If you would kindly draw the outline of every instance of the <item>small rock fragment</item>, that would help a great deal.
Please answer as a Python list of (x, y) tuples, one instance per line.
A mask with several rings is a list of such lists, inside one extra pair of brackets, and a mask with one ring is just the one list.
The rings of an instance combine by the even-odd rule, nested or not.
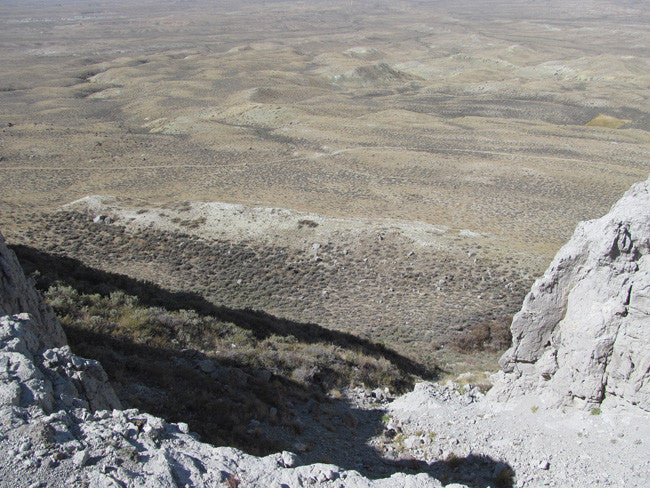
[(288, 451), (283, 451), (281, 455), (280, 465), (288, 468), (295, 467), (299, 463), (299, 459), (297, 455)]
[(85, 465), (88, 460), (89, 456), (89, 453), (87, 449), (85, 449), (75, 453), (72, 458), (72, 460), (74, 465), (80, 467)]

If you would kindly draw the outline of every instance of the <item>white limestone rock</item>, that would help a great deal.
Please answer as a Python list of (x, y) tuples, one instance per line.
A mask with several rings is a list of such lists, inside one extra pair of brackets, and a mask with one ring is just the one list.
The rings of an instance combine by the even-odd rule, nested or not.
[(589, 408), (606, 400), (636, 405), (647, 411), (650, 407), (650, 180), (634, 185), (604, 217), (579, 224), (571, 240), (560, 250), (542, 278), (536, 281), (525, 300), (521, 311), (514, 317), (511, 329), (513, 337), (512, 346), (499, 361), (503, 370), (489, 396), (501, 400), (535, 392), (550, 405), (573, 405)]
[[(6, 245), (0, 233), (0, 317), (0, 391), (7, 404), (17, 404), (23, 407), (36, 405), (48, 413), (54, 408), (86, 407), (93, 410), (119, 408), (120, 404), (104, 370), (98, 362), (79, 358), (70, 351), (64, 332), (53, 312), (25, 276), (15, 255)], [(17, 400), (14, 393), (20, 388), (20, 395)]]
[(52, 310), (42, 299), (31, 283), (25, 276), (21, 267), (14, 253), (7, 248), (3, 237), (0, 232), (0, 315), (13, 315), (23, 313), (29, 313), (37, 326), (34, 330), (36, 337), (50, 347), (62, 346), (67, 343), (65, 335)]

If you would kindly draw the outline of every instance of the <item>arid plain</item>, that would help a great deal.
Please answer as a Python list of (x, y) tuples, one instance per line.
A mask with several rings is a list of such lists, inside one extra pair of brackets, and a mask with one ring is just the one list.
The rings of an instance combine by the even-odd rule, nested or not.
[[(74, 259), (99, 269), (147, 279), (171, 290), (191, 290), (219, 305), (236, 309), (253, 309), (301, 323), (313, 323), (376, 341), (425, 364), (436, 362), (451, 373), (494, 368), (497, 355), (508, 345), (507, 327), (534, 278), (540, 274), (579, 221), (601, 216), (633, 182), (646, 179), (649, 171), (650, 15), (641, 2), (562, 1), (508, 2), (377, 2), (363, 1), (293, 2), (2, 2), (0, 8), (0, 228), (11, 243)], [(111, 195), (118, 200), (88, 199), (61, 210), (61, 206), (90, 195)]]

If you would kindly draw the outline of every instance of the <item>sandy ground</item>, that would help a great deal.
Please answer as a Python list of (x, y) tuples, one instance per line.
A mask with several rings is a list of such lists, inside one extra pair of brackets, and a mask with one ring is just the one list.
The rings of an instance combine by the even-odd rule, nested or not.
[(391, 425), (401, 425), (407, 438), (414, 437), (411, 441), (402, 440), (411, 448), (405, 451), (429, 458), (475, 455), (485, 455), (508, 464), (514, 473), (515, 487), (563, 486), (586, 487), (596, 486), (646, 487), (650, 474), (650, 460), (647, 443), (650, 436), (650, 419), (647, 413), (633, 406), (603, 404), (602, 409), (591, 411), (566, 410), (541, 407), (534, 395), (507, 404), (497, 403), (485, 399), (466, 405), (463, 396), (436, 385), (420, 384), (415, 390), (388, 405), (387, 410), (393, 420)]

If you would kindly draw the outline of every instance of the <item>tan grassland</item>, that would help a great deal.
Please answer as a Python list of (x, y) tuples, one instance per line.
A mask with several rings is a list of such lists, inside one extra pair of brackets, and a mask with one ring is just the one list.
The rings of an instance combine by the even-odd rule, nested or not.
[[(491, 320), (507, 323), (531, 282), (571, 234), (577, 222), (602, 215), (633, 182), (647, 178), (649, 170), (650, 14), (641, 1), (538, 1), (532, 2), (230, 1), (1, 2), (0, 7), (0, 228), (9, 241), (68, 255), (107, 270), (147, 278), (179, 289), (190, 286), (221, 305), (258, 308), (280, 316), (362, 333), (427, 362), (443, 341), (436, 339), (436, 327), (462, 329)], [(105, 258), (117, 238), (109, 234), (95, 247), (81, 243), (93, 225), (68, 225), (54, 213), (63, 205), (89, 195), (111, 195), (120, 198), (109, 211), (135, 240), (143, 228), (273, 249), (290, 248), (303, 253), (293, 261), (264, 262), (270, 267), (245, 276), (251, 281), (229, 289), (233, 276), (195, 274), (144, 254), (141, 259)], [(277, 277), (297, 262), (312, 267), (315, 243), (323, 246), (322, 263), (297, 285)], [(283, 229), (276, 218), (259, 227), (253, 216), (266, 215), (262, 209), (285, 209), (298, 219)], [(368, 258), (374, 270), (335, 276), (331, 266), (368, 267)], [(201, 202), (211, 202), (219, 212), (206, 220)], [(424, 277), (410, 296), (404, 287), (420, 273)], [(243, 205), (236, 219), (227, 204)], [(455, 275), (455, 286), (435, 286)], [(324, 302), (326, 294), (338, 296), (334, 305)], [(411, 250), (423, 258), (408, 264)], [(365, 286), (340, 277), (367, 280)], [(255, 268), (254, 259), (237, 263)], [(418, 239), (428, 246), (414, 248)]]

